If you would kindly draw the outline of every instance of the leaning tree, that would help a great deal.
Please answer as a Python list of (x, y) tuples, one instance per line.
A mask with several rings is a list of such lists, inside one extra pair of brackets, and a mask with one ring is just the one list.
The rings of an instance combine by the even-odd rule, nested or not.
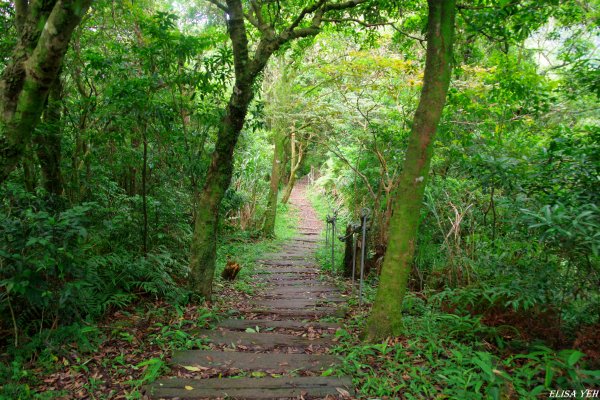
[[(325, 24), (347, 20), (357, 20), (349, 15), (350, 10), (364, 14), (366, 7), (372, 5), (370, 0), (316, 0), (307, 5), (305, 1), (274, 2), (266, 0), (252, 0), (245, 2), (238, 0), (209, 0), (224, 13), (233, 51), (234, 63), (234, 86), (217, 134), (217, 139), (204, 185), (199, 194), (193, 239), (191, 249), (190, 272), (190, 285), (194, 292), (207, 298), (211, 296), (216, 257), (217, 235), (220, 205), (226, 191), (230, 185), (233, 171), (233, 153), (244, 124), (249, 105), (255, 95), (255, 84), (273, 54), (291, 41), (302, 38), (313, 37), (319, 34)], [(254, 43), (251, 38), (257, 38)]]

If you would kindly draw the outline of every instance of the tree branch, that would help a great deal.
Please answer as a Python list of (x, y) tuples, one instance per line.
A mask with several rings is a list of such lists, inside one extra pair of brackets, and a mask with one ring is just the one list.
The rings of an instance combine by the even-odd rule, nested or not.
[(15, 0), (15, 15), (16, 27), (20, 35), (22, 33), (24, 24), (27, 17), (29, 3), (28, 0)]
[(377, 27), (382, 26), (388, 26), (392, 25), (393, 27), (393, 24), (389, 22), (373, 23), (368, 23), (364, 21), (354, 18), (347, 18), (337, 19), (327, 18), (322, 20), (324, 22), (337, 23), (352, 22), (356, 23), (364, 27), (369, 28)]
[(211, 3), (226, 13), (229, 14), (229, 8), (225, 5), (220, 2), (221, 1), (215, 0), (206, 0)]
[(305, 16), (316, 11), (324, 5), (327, 1), (328, 0), (319, 0), (318, 2), (313, 4), (313, 5), (305, 7), (287, 29), (289, 31), (291, 31), (298, 27), (301, 22), (303, 21)]

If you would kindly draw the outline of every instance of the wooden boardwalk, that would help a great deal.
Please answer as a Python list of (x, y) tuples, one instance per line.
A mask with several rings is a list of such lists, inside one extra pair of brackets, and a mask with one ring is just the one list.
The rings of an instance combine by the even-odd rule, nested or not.
[[(197, 335), (209, 343), (210, 350), (196, 350), (177, 352), (172, 359), (173, 366), (182, 366), (191, 371), (198, 371), (198, 375), (187, 378), (163, 378), (143, 388), (144, 394), (151, 399), (337, 399), (350, 398), (354, 393), (351, 378), (334, 374), (340, 361), (328, 351), (333, 344), (334, 333), (338, 327), (337, 323), (319, 321), (325, 317), (343, 317), (345, 298), (333, 284), (323, 279), (314, 260), (314, 253), (318, 244), (318, 233), (323, 228), (305, 195), (306, 185), (301, 181), (292, 192), (291, 203), (300, 210), (300, 223), (297, 237), (285, 245), (279, 253), (267, 255), (261, 261), (263, 267), (254, 279), (266, 283), (266, 287), (251, 302), (251, 307), (236, 319), (223, 320), (215, 330), (200, 330)], [(210, 377), (203, 380), (200, 372), (208, 369), (222, 371), (224, 377)], [(230, 371), (236, 372), (232, 378)]]

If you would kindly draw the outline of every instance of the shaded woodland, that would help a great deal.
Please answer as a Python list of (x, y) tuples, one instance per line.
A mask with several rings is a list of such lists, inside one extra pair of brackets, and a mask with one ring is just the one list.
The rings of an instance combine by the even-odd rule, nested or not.
[[(351, 377), (359, 398), (547, 398), (551, 390), (597, 389), (600, 381), (600, 62), (599, 1), (507, 0), (446, 1), (330, 0), (305, 1), (231, 0), (0, 0), (0, 398), (142, 398), (139, 389), (168, 371), (166, 360), (176, 350), (203, 348), (191, 331), (198, 326), (205, 328), (241, 307), (237, 302), (257, 293), (252, 275), (262, 257), (294, 236), (303, 217), (289, 200), (300, 180), (321, 221), (336, 212), (339, 236), (367, 210), (365, 304), (360, 306), (350, 287), (351, 271), (344, 242), (335, 238), (335, 260), (322, 234), (317, 256), (323, 275), (336, 280), (351, 300), (332, 352), (343, 358), (341, 371)], [(237, 265), (232, 282), (221, 277), (225, 265)]]

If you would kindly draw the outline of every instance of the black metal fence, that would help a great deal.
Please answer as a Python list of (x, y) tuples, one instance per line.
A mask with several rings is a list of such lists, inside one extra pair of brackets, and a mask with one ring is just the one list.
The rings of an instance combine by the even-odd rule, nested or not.
[[(367, 239), (368, 223), (371, 216), (371, 210), (368, 208), (362, 208), (359, 220), (349, 223), (345, 234), (338, 237), (339, 241), (346, 242), (350, 238), (352, 241), (352, 292), (355, 293), (356, 279), (356, 270), (357, 252), (360, 246), (361, 255), (360, 260), (359, 289), (359, 304), (362, 305), (363, 301), (364, 276), (365, 272), (365, 261), (367, 253)], [(335, 271), (335, 242), (338, 217), (338, 211), (336, 210), (331, 214), (326, 216), (326, 247), (331, 246), (331, 262), (332, 270)]]

